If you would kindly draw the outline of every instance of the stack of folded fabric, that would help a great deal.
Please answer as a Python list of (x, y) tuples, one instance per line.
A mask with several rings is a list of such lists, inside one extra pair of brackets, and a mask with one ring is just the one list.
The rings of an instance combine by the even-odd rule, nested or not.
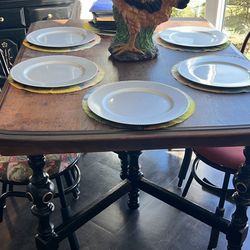
[(105, 32), (109, 32), (114, 33), (116, 30), (115, 22), (114, 20), (112, 6), (113, 8), (113, 4), (111, 0), (98, 0), (96, 1), (95, 1), (90, 9), (90, 13), (91, 11), (93, 15), (93, 20), (89, 23), (93, 25), (93, 26), (101, 31)]

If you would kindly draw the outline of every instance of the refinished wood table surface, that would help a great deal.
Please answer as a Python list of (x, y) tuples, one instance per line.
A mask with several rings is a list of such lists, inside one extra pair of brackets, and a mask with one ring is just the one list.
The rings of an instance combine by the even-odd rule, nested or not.
[[(101, 43), (89, 49), (73, 52), (59, 54), (72, 55), (88, 58), (93, 61), (105, 70), (105, 76), (101, 84), (125, 80), (144, 80), (161, 82), (180, 89), (192, 97), (196, 105), (195, 113), (187, 120), (173, 127), (158, 130), (144, 131), (135, 131), (127, 129), (119, 129), (102, 124), (88, 117), (84, 112), (81, 105), (82, 99), (87, 90), (84, 90), (66, 94), (37, 94), (18, 89), (7, 83), (2, 91), (0, 99), (0, 154), (8, 155), (26, 154), (30, 156), (49, 153), (115, 151), (128, 151), (139, 152), (140, 150), (181, 147), (189, 147), (202, 145), (207, 146), (226, 146), (241, 145), (248, 146), (250, 141), (250, 93), (232, 94), (216, 94), (193, 89), (180, 83), (173, 78), (170, 71), (172, 66), (185, 59), (202, 55), (225, 55), (235, 57), (244, 57), (232, 45), (223, 50), (214, 52), (192, 52), (176, 51), (159, 46), (159, 55), (157, 59), (141, 62), (118, 62), (111, 59), (108, 50), (112, 37), (102, 36)], [(250, 172), (246, 163), (244, 174), (245, 178), (244, 187), (244, 194), (238, 194), (238, 198), (236, 217), (242, 218), (247, 205), (250, 205)], [(236, 231), (243, 239), (247, 228), (246, 219), (241, 223), (215, 222), (221, 225), (220, 230), (225, 232), (229, 239)], [(43, 21), (32, 24), (29, 32), (42, 28), (58, 26), (82, 26), (82, 22), (64, 21)], [(184, 25), (209, 26), (207, 22), (203, 20), (191, 21), (187, 19), (173, 20), (159, 26), (158, 30), (163, 28)], [(48, 55), (53, 53), (39, 52), (22, 46), (15, 63), (31, 58)], [(229, 249), (240, 249), (239, 237), (234, 245), (231, 241)], [(138, 187), (156, 196), (143, 185), (147, 182), (138, 182)], [(41, 209), (46, 205), (38, 203), (37, 207)], [(44, 234), (40, 231), (40, 237), (44, 239)], [(51, 237), (55, 231), (51, 229)], [(38, 248), (44, 249), (38, 243)], [(165, 193), (159, 196), (164, 197)]]
[[(105, 76), (101, 84), (117, 81), (128, 80), (145, 80), (161, 82), (179, 88), (191, 96), (196, 104), (195, 113), (186, 121), (176, 126), (158, 131), (134, 131), (122, 130), (103, 125), (91, 119), (82, 111), (81, 102), (86, 90), (68, 94), (54, 95), (37, 94), (17, 89), (8, 83), (1, 96), (0, 109), (0, 154), (30, 154), (60, 152), (127, 150), (193, 146), (198, 145), (247, 145), (250, 137), (250, 94), (216, 94), (195, 90), (176, 81), (171, 75), (170, 71), (173, 65), (185, 59), (196, 56), (208, 54), (242, 56), (232, 46), (221, 51), (215, 52), (196, 53), (175, 51), (159, 46), (159, 55), (157, 59), (149, 61), (124, 63), (113, 61), (109, 56), (108, 47), (112, 38), (103, 36), (100, 44), (86, 50), (62, 54), (72, 55), (89, 58), (103, 68), (105, 72)], [(22, 47), (15, 63), (31, 58), (55, 54), (40, 52)], [(30, 31), (45, 27), (65, 25), (79, 25), (69, 21), (64, 24), (52, 22), (39, 22), (32, 25)], [(169, 21), (165, 26), (188, 25), (209, 25), (204, 21)]]

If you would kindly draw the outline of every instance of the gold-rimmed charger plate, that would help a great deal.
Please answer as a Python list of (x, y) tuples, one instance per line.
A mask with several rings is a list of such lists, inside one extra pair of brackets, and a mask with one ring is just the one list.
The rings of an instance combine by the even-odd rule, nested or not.
[(63, 48), (79, 46), (90, 42), (94, 40), (96, 36), (94, 33), (81, 28), (73, 27), (49, 27), (51, 28), (47, 28), (36, 30), (28, 34), (26, 38), (27, 41), (32, 44), (43, 47), (58, 48)]
[(87, 103), (89, 108), (93, 113), (102, 118), (113, 122), (130, 125), (151, 125), (163, 123), (173, 120), (181, 116), (187, 111), (189, 104), (189, 98), (185, 93), (178, 89), (158, 82), (142, 81), (122, 81), (103, 85), (98, 87), (89, 95)]
[(55, 88), (72, 86), (90, 80), (95, 77), (98, 71), (97, 65), (93, 62), (85, 58), (74, 56), (57, 55), (53, 56), (48, 56), (38, 57), (26, 60), (21, 62), (17, 64), (11, 69), (10, 74), (15, 81), (28, 86), (43, 88)]

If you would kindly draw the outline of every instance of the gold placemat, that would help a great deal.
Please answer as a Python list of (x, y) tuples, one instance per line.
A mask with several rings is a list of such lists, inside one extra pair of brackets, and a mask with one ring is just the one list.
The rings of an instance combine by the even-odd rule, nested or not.
[(124, 129), (141, 130), (152, 130), (161, 129), (173, 126), (182, 122), (189, 118), (194, 112), (195, 110), (195, 103), (191, 97), (189, 97), (189, 105), (187, 110), (186, 113), (179, 117), (171, 121), (164, 123), (153, 125), (130, 125), (113, 122), (100, 117), (93, 113), (89, 108), (87, 102), (89, 96), (92, 92), (95, 89), (90, 89), (84, 96), (82, 102), (82, 107), (85, 113), (91, 118), (103, 124), (118, 128)]
[(71, 93), (73, 92), (82, 90), (95, 85), (102, 81), (102, 80), (104, 77), (105, 73), (103, 69), (98, 66), (98, 72), (96, 76), (92, 79), (91, 80), (81, 84), (75, 85), (69, 87), (55, 88), (43, 88), (26, 86), (22, 84), (16, 82), (9, 76), (8, 80), (11, 85), (19, 89), (28, 91), (33, 93), (46, 94), (56, 94)]
[(229, 41), (226, 43), (222, 45), (218, 46), (211, 47), (205, 48), (197, 48), (182, 46), (180, 46), (168, 43), (160, 38), (159, 35), (159, 33), (155, 33), (153, 37), (154, 41), (161, 46), (166, 48), (179, 51), (194, 52), (208, 52), (219, 51), (224, 49), (230, 45), (230, 43)]
[(231, 94), (246, 93), (250, 92), (250, 87), (229, 88), (211, 87), (202, 85), (191, 81), (181, 76), (178, 72), (178, 65), (180, 64), (177, 64), (173, 66), (171, 70), (172, 76), (179, 82), (185, 85), (198, 90), (215, 93), (222, 93)]
[(23, 44), (24, 46), (33, 50), (44, 52), (50, 52), (54, 53), (65, 52), (69, 52), (83, 50), (91, 48), (96, 45), (100, 43), (101, 41), (101, 37), (98, 35), (96, 35), (96, 38), (92, 41), (86, 44), (79, 46), (67, 48), (54, 48), (42, 47), (34, 45), (30, 43), (25, 39), (23, 42)]

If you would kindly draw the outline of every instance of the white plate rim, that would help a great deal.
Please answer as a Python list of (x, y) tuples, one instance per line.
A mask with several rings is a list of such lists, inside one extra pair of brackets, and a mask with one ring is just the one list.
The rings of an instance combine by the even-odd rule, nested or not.
[[(190, 104), (190, 99), (188, 95), (182, 91), (178, 89), (168, 85), (162, 83), (150, 81), (129, 80), (131, 81), (123, 81), (115, 82), (96, 87), (93, 92), (90, 93), (87, 100), (87, 104), (91, 112), (100, 117), (106, 120), (121, 124), (141, 126), (154, 125), (163, 123), (171, 121), (181, 116), (186, 113)], [(119, 117), (115, 117), (109, 114), (107, 114), (105, 110), (101, 110), (101, 103), (105, 96), (106, 91), (109, 95), (111, 92), (109, 91), (124, 90), (133, 89), (144, 88), (147, 90), (158, 91), (158, 86), (161, 86), (161, 92), (163, 88), (169, 95), (169, 91), (178, 95), (178, 101), (175, 105), (175, 109), (173, 113), (176, 112), (175, 114), (170, 117), (165, 116), (160, 118), (153, 121), (142, 121), (138, 118), (137, 122), (133, 121), (129, 121), (125, 119), (120, 118), (120, 115), (116, 115)], [(97, 96), (103, 91), (104, 95), (101, 100), (97, 100)], [(180, 104), (180, 98), (183, 101)]]
[[(54, 88), (67, 87), (83, 83), (92, 79), (95, 77), (98, 71), (98, 66), (93, 62), (85, 58), (76, 56), (62, 55), (55, 55), (53, 56), (44, 56), (28, 59), (17, 64), (12, 67), (10, 71), (10, 75), (13, 80), (24, 85), (41, 88)], [(88, 74), (85, 74), (75, 79), (65, 82), (54, 83), (50, 85), (43, 85), (43, 83), (39, 83), (34, 80), (28, 78), (24, 76), (24, 72), (27, 67), (34, 67), (35, 64), (45, 64), (49, 62), (54, 62), (52, 61), (57, 61), (61, 62), (64, 61), (65, 63), (74, 64), (84, 68)]]
[[(63, 27), (54, 27), (44, 28), (33, 31), (26, 36), (26, 40), (30, 43), (34, 45), (43, 47), (60, 48), (76, 47), (77, 46), (83, 45), (92, 41), (95, 39), (96, 35), (95, 33), (89, 31), (82, 28), (76, 27), (65, 26)], [(85, 36), (82, 40), (71, 44), (65, 44), (65, 46), (59, 45), (52, 43), (43, 43), (38, 40), (37, 39), (38, 36), (42, 34), (50, 33), (54, 31), (62, 31), (60, 30), (67, 32), (73, 32), (83, 34), (81, 35)]]
[[(214, 47), (219, 46), (225, 44), (228, 40), (228, 39), (227, 35), (218, 30), (215, 29), (210, 27), (192, 26), (177, 26), (175, 27), (169, 28), (159, 33), (159, 37), (164, 41), (175, 45), (189, 47), (199, 48), (210, 47)], [(198, 32), (205, 32), (212, 33), (221, 38), (215, 43), (197, 44), (193, 44), (183, 43), (177, 42), (170, 38), (170, 35), (172, 35), (174, 31), (175, 32), (179, 32), (184, 29), (188, 29)]]
[[(234, 65), (242, 68), (246, 70), (250, 77), (250, 63), (247, 59), (239, 57), (226, 56), (206, 55), (204, 56), (194, 57), (183, 61), (178, 64), (178, 68), (177, 69), (179, 74), (186, 79), (199, 84), (211, 87), (228, 88), (235, 88), (246, 87), (250, 86), (250, 78), (247, 80), (242, 82), (232, 83), (226, 83), (214, 82), (212, 83), (203, 79), (199, 80), (191, 73), (190, 72), (189, 67), (190, 67), (196, 63), (208, 63), (212, 61), (215, 62), (229, 64)], [(249, 64), (249, 68), (248, 68), (246, 64)]]

